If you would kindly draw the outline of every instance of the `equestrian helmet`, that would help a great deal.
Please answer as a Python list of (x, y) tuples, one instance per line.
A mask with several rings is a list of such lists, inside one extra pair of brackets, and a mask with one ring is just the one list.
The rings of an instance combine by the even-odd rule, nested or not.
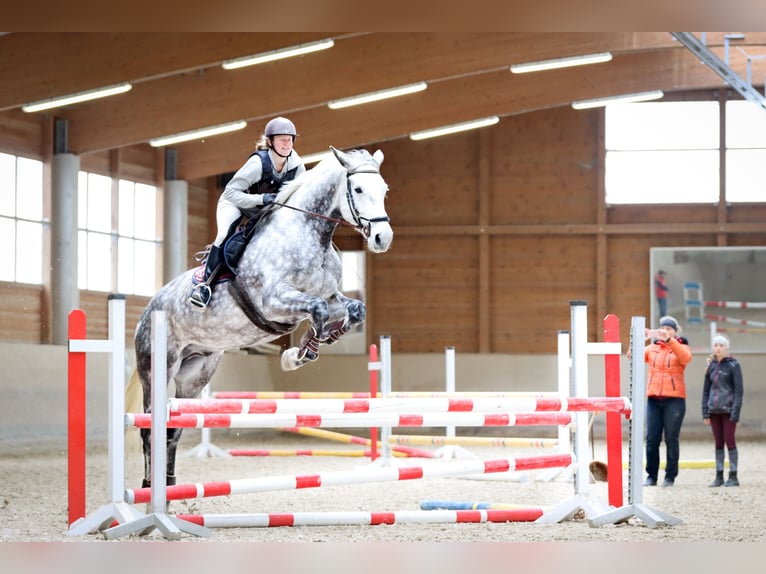
[(264, 134), (270, 138), (277, 135), (290, 135), (294, 138), (298, 135), (294, 123), (288, 119), (282, 116), (271, 119), (266, 125)]

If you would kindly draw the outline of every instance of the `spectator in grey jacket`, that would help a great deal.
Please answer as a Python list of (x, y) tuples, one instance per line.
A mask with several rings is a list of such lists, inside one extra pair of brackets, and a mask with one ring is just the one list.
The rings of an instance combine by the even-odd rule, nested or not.
[[(736, 425), (739, 420), (743, 399), (743, 377), (741, 367), (737, 360), (729, 354), (729, 340), (724, 336), (719, 334), (713, 338), (713, 354), (709, 357), (704, 379), (702, 398), (702, 415), (705, 424), (710, 426), (714, 435), (715, 449), (716, 476), (710, 487), (724, 486), (739, 486), (737, 475), (738, 455), (735, 437)], [(724, 469), (724, 444), (728, 450), (729, 462), (729, 476), (725, 484), (723, 479)]]

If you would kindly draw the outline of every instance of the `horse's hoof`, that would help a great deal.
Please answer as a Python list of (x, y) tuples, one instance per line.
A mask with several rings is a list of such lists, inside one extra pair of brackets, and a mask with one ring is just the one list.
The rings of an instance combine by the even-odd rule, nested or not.
[(283, 371), (291, 371), (299, 368), (302, 364), (298, 358), (298, 347), (291, 347), (283, 352), (281, 359), (281, 367)]

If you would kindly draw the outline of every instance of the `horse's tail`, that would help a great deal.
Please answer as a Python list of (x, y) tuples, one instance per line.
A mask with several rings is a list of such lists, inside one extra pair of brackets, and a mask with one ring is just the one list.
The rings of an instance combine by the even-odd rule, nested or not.
[[(143, 389), (136, 369), (133, 370), (125, 389), (125, 407), (126, 413), (139, 413), (143, 412)], [(134, 427), (130, 427), (125, 429), (125, 448), (126, 460), (131, 452), (138, 453), (142, 453), (142, 443), (138, 429)]]

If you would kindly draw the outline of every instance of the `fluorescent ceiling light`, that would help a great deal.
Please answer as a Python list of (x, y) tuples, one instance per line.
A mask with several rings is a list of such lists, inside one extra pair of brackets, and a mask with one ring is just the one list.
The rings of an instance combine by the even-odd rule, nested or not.
[(29, 113), (60, 107), (110, 96), (124, 93), (132, 89), (131, 83), (123, 83), (102, 88), (40, 101), (22, 105), (22, 111)]
[(305, 164), (317, 163), (331, 156), (332, 156), (332, 152), (328, 151), (326, 152), (322, 152), (301, 156), (301, 158)]
[(613, 58), (611, 52), (603, 52), (562, 58), (531, 62), (511, 65), (510, 70), (513, 73), (524, 73), (547, 70), (599, 63), (608, 62)]
[(323, 40), (280, 49), (253, 55), (225, 61), (222, 63), (222, 67), (227, 70), (231, 70), (272, 61), (293, 57), (330, 48), (334, 46), (334, 41), (330, 39)]
[(377, 91), (337, 100), (331, 101), (327, 104), (330, 109), (338, 109), (385, 99), (391, 98), (422, 91), (428, 87), (425, 81), (415, 83), (388, 89)]
[(499, 122), (499, 116), (489, 117), (432, 129), (411, 133), (409, 137), (416, 141), (445, 135), (493, 125)]
[(191, 140), (199, 139), (243, 129), (248, 124), (243, 119), (239, 121), (213, 126), (152, 139), (149, 142), (152, 147), (161, 147)]
[(613, 104), (639, 102), (653, 100), (662, 98), (664, 94), (662, 90), (656, 90), (645, 92), (628, 94), (592, 99), (576, 101), (572, 102), (572, 108), (579, 110), (604, 106)]

